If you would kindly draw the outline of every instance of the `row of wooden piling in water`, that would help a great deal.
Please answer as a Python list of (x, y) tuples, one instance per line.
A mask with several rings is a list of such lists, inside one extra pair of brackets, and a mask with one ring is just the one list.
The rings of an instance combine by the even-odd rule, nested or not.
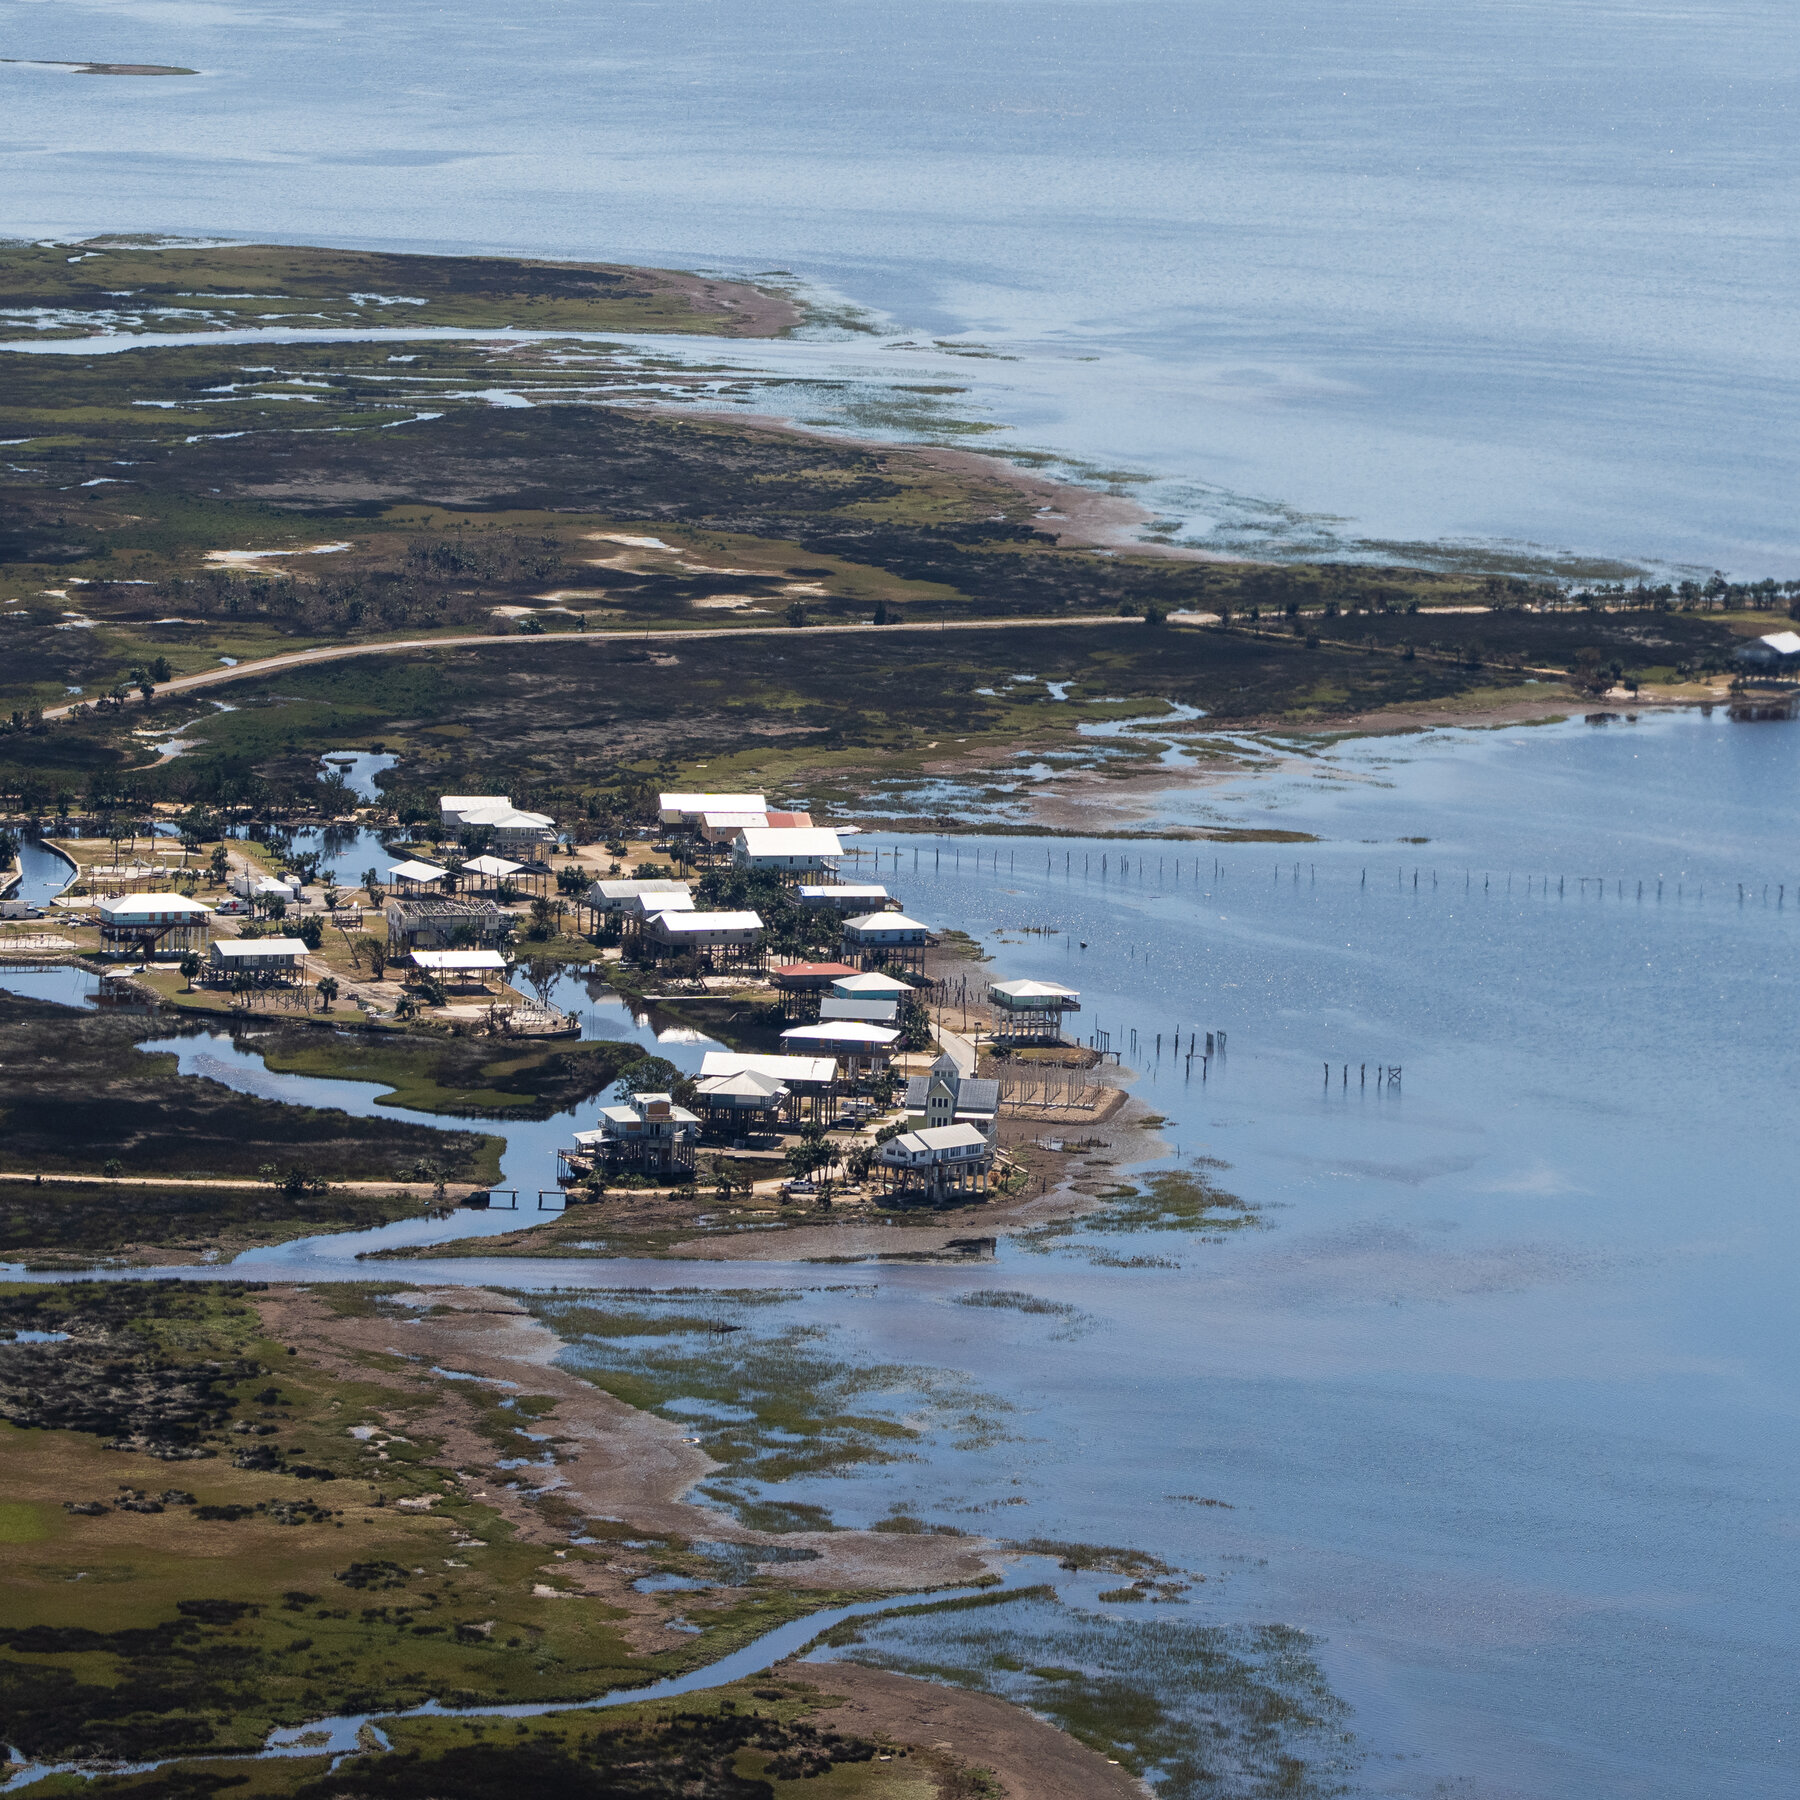
[[(1526, 898), (1649, 902), (1706, 903), (1706, 884), (1681, 878), (1484, 871), (1477, 891), (1472, 868), (1465, 868), (1463, 893), (1514, 896), (1522, 889)], [(1166, 853), (1157, 857), (1155, 883), (1175, 889), (1198, 886), (1204, 880), (1226, 882), (1231, 871), (1219, 857), (1170, 857)], [(1738, 906), (1758, 904), (1785, 911), (1785, 882), (1727, 880), (1721, 885)], [(1084, 850), (1080, 877), (1085, 880), (1131, 880), (1134, 860), (1129, 853)], [(1415, 893), (1454, 885), (1454, 877), (1436, 869), (1402, 864), (1394, 868), (1396, 890)], [(968, 848), (969, 865), (973, 873), (1018, 874), (1017, 850), (988, 849), (976, 843)], [(1272, 885), (1302, 886), (1301, 868), (1307, 870), (1304, 885), (1318, 887), (1317, 863), (1284, 865), (1278, 862), (1271, 867)], [(942, 873), (944, 855), (950, 854), (952, 873), (961, 873), (965, 861), (962, 844), (930, 846), (933, 873)], [(905, 850), (866, 850), (858, 847), (849, 854), (874, 860), (878, 872), (884, 857), (900, 865)], [(1044, 924), (1005, 928), (1044, 935), (1060, 934), (1063, 928)], [(1136, 880), (1147, 881), (1150, 858), (1140, 853), (1135, 860)], [(1358, 870), (1358, 891), (1370, 889), (1370, 869), (1365, 865)], [(1066, 850), (1063, 875), (1074, 880), (1073, 850)], [(912, 868), (920, 870), (925, 846), (912, 846)], [(1045, 874), (1054, 876), (1054, 851), (1046, 850)]]

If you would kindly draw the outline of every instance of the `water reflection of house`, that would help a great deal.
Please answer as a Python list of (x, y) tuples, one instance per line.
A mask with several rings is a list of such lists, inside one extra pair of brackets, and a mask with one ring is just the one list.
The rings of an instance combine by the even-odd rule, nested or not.
[(905, 1099), (907, 1125), (922, 1129), (967, 1124), (980, 1130), (991, 1146), (995, 1136), (999, 1107), (999, 1084), (997, 1080), (962, 1076), (953, 1057), (945, 1053), (934, 1062), (927, 1073), (909, 1078)]
[(629, 1173), (680, 1178), (692, 1175), (701, 1122), (696, 1114), (677, 1104), (669, 1093), (633, 1093), (628, 1100), (601, 1107), (599, 1129), (575, 1133), (576, 1151), (559, 1153), (559, 1179), (565, 1183), (598, 1166), (610, 1173)]
[(986, 1134), (974, 1125), (952, 1124), (902, 1133), (881, 1145), (876, 1158), (884, 1191), (899, 1196), (915, 1196), (934, 1204), (961, 1199), (985, 1199), (994, 1152)]

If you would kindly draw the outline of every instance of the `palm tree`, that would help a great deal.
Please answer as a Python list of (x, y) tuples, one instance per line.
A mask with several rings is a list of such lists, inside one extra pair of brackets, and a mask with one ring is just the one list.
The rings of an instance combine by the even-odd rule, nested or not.
[(330, 1011), (338, 995), (339, 985), (335, 977), (328, 975), (321, 978), (316, 984), (322, 1003), (322, 1011)]

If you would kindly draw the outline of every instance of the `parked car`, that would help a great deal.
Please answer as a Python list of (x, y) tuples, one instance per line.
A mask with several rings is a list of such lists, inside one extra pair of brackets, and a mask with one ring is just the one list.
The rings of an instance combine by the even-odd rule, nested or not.
[(217, 903), (214, 909), (215, 915), (238, 916), (248, 915), (250, 909), (248, 901), (238, 895), (229, 895)]

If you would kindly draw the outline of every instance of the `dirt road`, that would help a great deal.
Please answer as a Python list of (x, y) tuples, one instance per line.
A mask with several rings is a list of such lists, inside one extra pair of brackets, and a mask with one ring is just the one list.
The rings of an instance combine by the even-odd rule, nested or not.
[[(158, 696), (166, 696), (277, 671), (348, 658), (424, 650), (503, 646), (555, 645), (566, 651), (573, 645), (750, 637), (804, 629), (805, 635), (898, 634), (951, 631), (1098, 627), (1142, 623), (1141, 619), (1108, 615), (1075, 618), (1061, 617), (1017, 619), (944, 621), (939, 623), (821, 624), (798, 628), (767, 625), (633, 631), (451, 636), (318, 646), (174, 678), (155, 689)], [(45, 710), (46, 720), (67, 716), (80, 701)], [(135, 694), (125, 700), (126, 705), (141, 705)]]

